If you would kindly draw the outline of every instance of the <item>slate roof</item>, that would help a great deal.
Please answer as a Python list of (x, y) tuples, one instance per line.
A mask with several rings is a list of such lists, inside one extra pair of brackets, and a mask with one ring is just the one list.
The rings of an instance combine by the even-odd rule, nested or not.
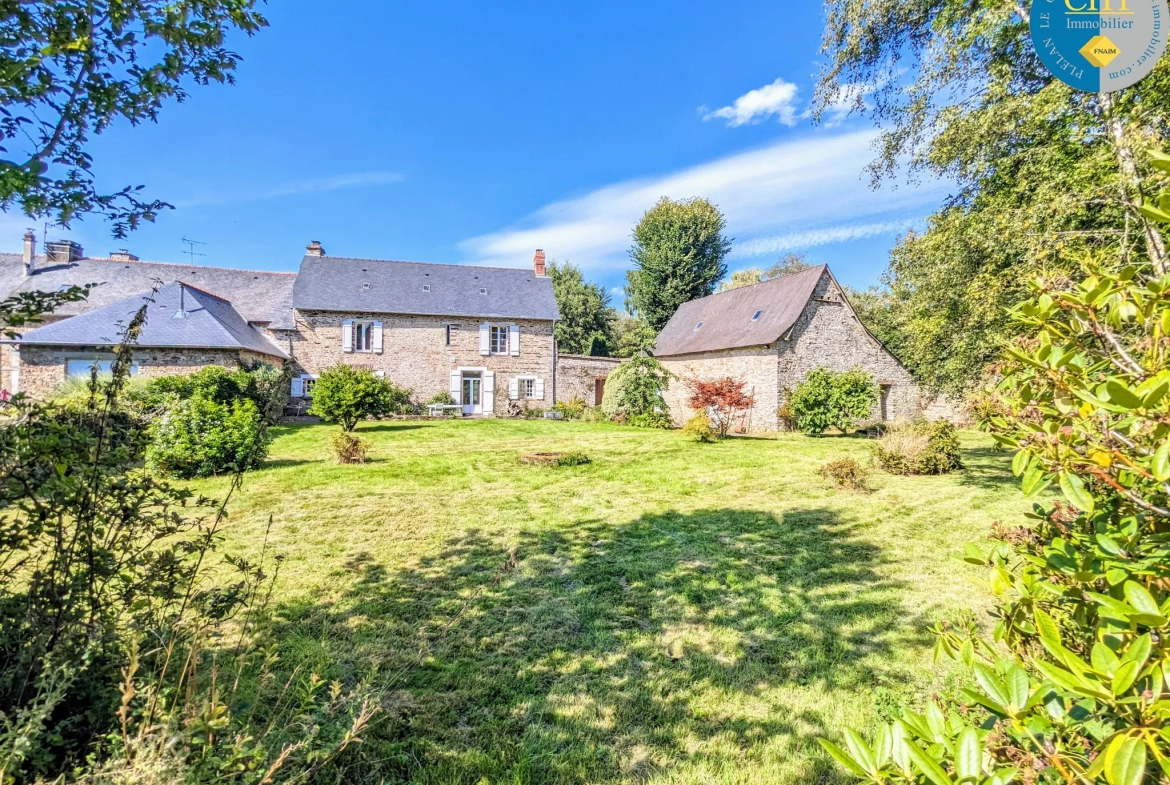
[(360, 259), (325, 256), (304, 256), (294, 289), (293, 304), (296, 309), (341, 312), (362, 312), (494, 318), (551, 320), (560, 318), (550, 278), (535, 275), (531, 269), (522, 269)]
[[(824, 265), (818, 265), (796, 273), (683, 303), (658, 336), (654, 354), (659, 357), (764, 345), (776, 342), (795, 324), (815, 290), (820, 278), (829, 269)], [(752, 316), (761, 310), (760, 318), (752, 322)], [(703, 327), (695, 329), (701, 321)]]
[[(146, 291), (73, 317), (23, 332), (20, 338), (5, 342), (26, 345), (71, 346), (113, 346), (119, 344), (125, 327), (143, 305), (147, 304), (147, 315), (137, 346), (149, 348), (196, 348), (245, 349), (284, 359), (289, 356), (269, 341), (245, 320), (227, 300), (176, 280), (164, 285), (156, 292)], [(174, 318), (181, 305), (185, 318)]]
[(102, 284), (92, 289), (87, 300), (65, 305), (54, 313), (58, 316), (74, 316), (150, 290), (160, 282), (182, 280), (203, 290), (231, 301), (246, 321), (266, 324), (273, 329), (295, 329), (291, 300), (296, 273), (255, 271), (154, 262), (84, 258), (71, 263), (48, 263), (44, 256), (37, 257), (34, 275), (24, 278), (21, 254), (0, 253), (0, 299), (22, 292), (36, 291), (53, 292), (69, 285)]

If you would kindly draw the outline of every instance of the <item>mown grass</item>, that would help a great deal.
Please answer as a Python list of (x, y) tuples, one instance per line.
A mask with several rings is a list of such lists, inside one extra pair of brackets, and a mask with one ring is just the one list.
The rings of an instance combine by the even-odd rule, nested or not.
[[(869, 493), (836, 490), (816, 473), (822, 464), (847, 454), (868, 462), (871, 442), (856, 438), (787, 436), (699, 445), (678, 434), (600, 424), (488, 421), (365, 423), (359, 433), (371, 443), (370, 464), (335, 466), (327, 457), (331, 426), (280, 428), (267, 468), (250, 474), (231, 508), (228, 549), (255, 555), (271, 513), (270, 549), (285, 556), (276, 596), (277, 636), (286, 668), (296, 663), (346, 683), (364, 681), (380, 691), (383, 711), (361, 747), (347, 760), (344, 781), (444, 783), (772, 783), (837, 781), (838, 775), (814, 740), (848, 725), (866, 727), (901, 698), (920, 702), (947, 682), (931, 664), (930, 622), (983, 611), (988, 600), (980, 571), (955, 559), (964, 541), (982, 539), (993, 519), (1014, 519), (1027, 509), (1002, 456), (980, 434), (963, 435), (966, 471), (946, 477), (902, 478), (876, 473)], [(575, 467), (532, 467), (517, 461), (521, 451), (584, 450), (593, 463)], [(222, 492), (224, 480), (197, 484), (203, 492)]]

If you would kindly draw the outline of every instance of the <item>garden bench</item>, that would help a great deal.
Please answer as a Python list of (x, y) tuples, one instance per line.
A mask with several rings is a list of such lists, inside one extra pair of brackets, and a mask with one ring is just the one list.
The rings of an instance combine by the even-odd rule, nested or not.
[(462, 411), (462, 406), (457, 404), (453, 405), (435, 404), (428, 404), (428, 415), (433, 417), (442, 416), (449, 410), (455, 410)]

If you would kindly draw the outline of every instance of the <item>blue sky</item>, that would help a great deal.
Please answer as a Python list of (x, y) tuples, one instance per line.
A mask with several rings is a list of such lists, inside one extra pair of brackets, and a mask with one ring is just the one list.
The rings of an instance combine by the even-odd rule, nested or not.
[[(148, 193), (177, 206), (120, 243), (95, 219), (49, 234), (78, 240), (95, 256), (123, 246), (147, 260), (184, 261), (182, 237), (200, 240), (198, 263), (275, 270), (295, 270), (308, 240), (319, 239), (331, 255), (526, 266), (539, 246), (555, 259), (572, 261), (609, 288), (623, 282), (631, 227), (659, 196), (711, 198), (724, 210), (735, 242), (730, 267), (765, 266), (786, 251), (804, 251), (813, 262), (829, 262), (842, 280), (861, 287), (877, 281), (896, 236), (934, 210), (947, 193), (942, 183), (871, 191), (861, 168), (871, 159), (872, 128), (867, 120), (837, 118), (816, 127), (804, 116), (815, 78), (821, 27), (819, 4), (739, 2), (431, 3), (283, 0), (266, 7), (272, 27), (232, 45), (243, 57), (236, 87), (193, 87), (187, 103), (167, 106), (157, 125), (112, 128), (93, 146), (99, 176), (109, 185), (146, 184)], [(4, 216), (5, 247), (16, 251), (27, 218)]]

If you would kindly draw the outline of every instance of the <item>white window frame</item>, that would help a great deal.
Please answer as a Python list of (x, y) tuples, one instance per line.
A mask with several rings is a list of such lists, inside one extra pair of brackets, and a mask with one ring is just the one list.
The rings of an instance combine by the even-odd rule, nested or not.
[(312, 398), (312, 387), (319, 378), (319, 374), (301, 374), (302, 390), (301, 398)]
[(535, 391), (536, 379), (533, 377), (520, 377), (518, 387), (518, 394), (520, 399), (533, 399), (535, 396)]
[(492, 355), (507, 355), (510, 351), (510, 333), (508, 325), (491, 324), (489, 327), (489, 353)]
[(373, 353), (374, 325), (373, 321), (365, 320), (353, 322), (351, 328), (353, 332), (352, 345), (354, 353)]

